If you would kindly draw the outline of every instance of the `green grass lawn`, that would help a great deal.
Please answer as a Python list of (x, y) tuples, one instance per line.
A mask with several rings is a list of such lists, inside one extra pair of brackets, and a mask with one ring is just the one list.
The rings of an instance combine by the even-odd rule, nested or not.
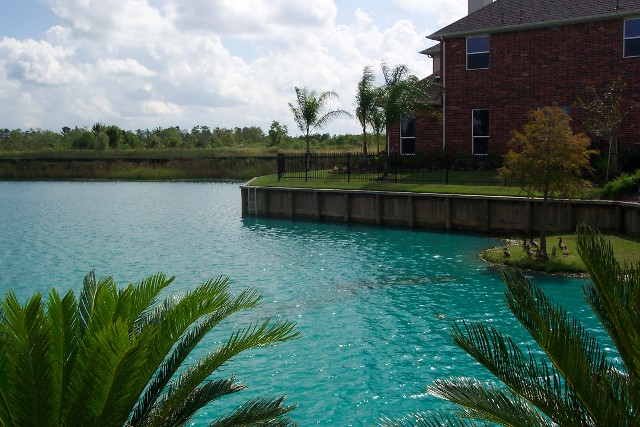
[(349, 182), (345, 180), (332, 179), (316, 180), (310, 180), (306, 182), (302, 179), (289, 179), (278, 181), (277, 175), (268, 175), (255, 178), (248, 183), (251, 185), (273, 187), (307, 188), (326, 189), (337, 189), (379, 191), (405, 192), (426, 193), (459, 194), (495, 195), (510, 196), (525, 196), (518, 187), (489, 186), (464, 185), (442, 184), (414, 183), (397, 183), (386, 181), (375, 181), (353, 180)]
[[(339, 179), (310, 180), (306, 182), (302, 179), (286, 179), (278, 181), (276, 174), (256, 177), (249, 182), (250, 185), (272, 187), (308, 188), (325, 189), (337, 189), (404, 192), (427, 193), (454, 194), (468, 195), (519, 196), (526, 196), (519, 187), (494, 185), (490, 186), (422, 183), (396, 183), (388, 181), (370, 181), (353, 179), (349, 182)], [(598, 198), (598, 189), (591, 189), (580, 198)]]

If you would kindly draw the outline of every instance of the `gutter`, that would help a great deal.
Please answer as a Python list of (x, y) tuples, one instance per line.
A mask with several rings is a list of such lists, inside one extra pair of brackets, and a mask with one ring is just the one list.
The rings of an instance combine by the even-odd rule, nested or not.
[(441, 64), (442, 72), (441, 70), (442, 80), (442, 85), (443, 89), (442, 94), (442, 146), (443, 152), (446, 148), (446, 51), (445, 42), (443, 38), (440, 39), (441, 45), (441, 53), (442, 57)]
[(486, 27), (474, 30), (445, 33), (436, 32), (426, 38), (437, 41), (447, 38), (451, 38), (474, 35), (492, 33), (511, 32), (517, 30), (525, 30), (582, 23), (598, 21), (612, 20), (637, 16), (640, 16), (640, 10), (613, 13), (602, 15), (589, 16), (578, 18), (571, 18), (556, 20), (527, 23), (528, 24), (515, 24), (497, 27)]

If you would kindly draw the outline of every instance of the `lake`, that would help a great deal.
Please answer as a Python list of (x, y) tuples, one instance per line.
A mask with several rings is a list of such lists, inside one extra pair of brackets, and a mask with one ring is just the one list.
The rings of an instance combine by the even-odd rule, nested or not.
[[(92, 269), (98, 277), (112, 275), (121, 286), (160, 271), (177, 278), (170, 290), (190, 289), (219, 274), (230, 277), (235, 291), (249, 287), (258, 289), (264, 296), (262, 307), (233, 319), (240, 324), (267, 317), (296, 321), (302, 337), (279, 346), (243, 354), (225, 367), (224, 375), (236, 374), (250, 388), (238, 394), (243, 400), (260, 395), (288, 395), (288, 402), (300, 405), (291, 415), (300, 425), (347, 426), (373, 425), (379, 417), (397, 418), (409, 412), (443, 408), (443, 402), (424, 393), (425, 387), (435, 379), (461, 375), (490, 378), (472, 359), (454, 345), (449, 335), (452, 321), (463, 318), (488, 322), (526, 343), (526, 335), (502, 302), (504, 288), (499, 271), (484, 264), (477, 256), (481, 250), (501, 243), (483, 236), (406, 229), (241, 217), (239, 183), (141, 182), (0, 182), (0, 294), (12, 288), (21, 299), (52, 288), (81, 290), (82, 278)], [(582, 297), (580, 278), (535, 277), (549, 295), (586, 321), (588, 329), (602, 333)], [(218, 407), (214, 406), (193, 421), (199, 427), (217, 417)], [(196, 353), (200, 355), (214, 347), (219, 339), (214, 333)]]

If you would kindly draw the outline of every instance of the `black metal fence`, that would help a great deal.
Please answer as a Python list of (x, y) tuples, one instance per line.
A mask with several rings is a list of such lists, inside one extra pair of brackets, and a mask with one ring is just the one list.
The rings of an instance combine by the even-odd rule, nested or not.
[(480, 156), (439, 153), (428, 155), (371, 154), (365, 157), (361, 154), (338, 153), (334, 154), (278, 154), (278, 180), (294, 179), (307, 181), (320, 180), (367, 181), (382, 180), (399, 183), (430, 183), (476, 185), (507, 185), (499, 178), (497, 169), (502, 166), (502, 155), (486, 155)]

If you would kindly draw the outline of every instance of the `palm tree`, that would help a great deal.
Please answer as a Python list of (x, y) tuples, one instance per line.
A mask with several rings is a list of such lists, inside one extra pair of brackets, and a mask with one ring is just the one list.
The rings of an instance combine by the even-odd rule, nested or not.
[(305, 134), (306, 144), (306, 149), (307, 169), (309, 168), (310, 152), (310, 143), (311, 131), (322, 128), (332, 120), (342, 116), (352, 117), (349, 112), (340, 109), (327, 111), (328, 106), (328, 102), (333, 99), (338, 99), (338, 95), (332, 91), (323, 92), (318, 95), (315, 91), (302, 88), (295, 87), (297, 101), (297, 105), (290, 103), (288, 104), (294, 116), (294, 118), (300, 130)]
[[(412, 112), (421, 112), (436, 117), (440, 116), (432, 105), (430, 101), (436, 93), (440, 93), (443, 89), (440, 84), (434, 81), (422, 81), (412, 74), (406, 65), (400, 64), (390, 68), (384, 61), (381, 66), (385, 83), (383, 87), (382, 94), (379, 98), (379, 104), (382, 104), (382, 109), (386, 131), (387, 151), (389, 146), (389, 130), (392, 125), (399, 124), (403, 115)], [(387, 172), (387, 157), (385, 152), (384, 172), (385, 176)]]
[(595, 337), (561, 307), (546, 298), (542, 290), (517, 270), (507, 270), (502, 273), (507, 286), (504, 297), (509, 308), (546, 355), (542, 357), (530, 350), (523, 351), (512, 338), (485, 324), (463, 321), (455, 324), (452, 335), (455, 342), (499, 379), (504, 386), (491, 382), (483, 382), (470, 378), (457, 378), (438, 380), (427, 388), (429, 393), (456, 403), (460, 410), (452, 414), (417, 414), (396, 423), (387, 420), (385, 425), (426, 426), (446, 425), (465, 426), (476, 425), (474, 420), (487, 421), (506, 426), (639, 426), (640, 421), (640, 265), (622, 267), (614, 257), (612, 246), (593, 230), (581, 225), (577, 231), (578, 251), (587, 268), (591, 282), (583, 287), (585, 297), (611, 339), (619, 355), (619, 362), (615, 361), (600, 346)]
[[(196, 412), (223, 397), (243, 390), (245, 386), (236, 380), (235, 375), (216, 379), (210, 376), (234, 356), (248, 349), (276, 344), (299, 336), (292, 323), (263, 321), (235, 331), (223, 344), (188, 366), (184, 365), (195, 347), (210, 330), (234, 313), (257, 306), (261, 297), (249, 288), (235, 297), (228, 292), (229, 280), (222, 278), (208, 281), (194, 290), (169, 296), (159, 303), (158, 296), (175, 280), (158, 274), (119, 290), (111, 276), (97, 280), (93, 272), (86, 276), (79, 300), (71, 290), (62, 297), (53, 289), (46, 304), (38, 292), (22, 306), (11, 290), (2, 301), (0, 313), (0, 426), (181, 426), (189, 424)], [(214, 421), (210, 426), (292, 425), (285, 415), (295, 407), (284, 405), (284, 397), (252, 399)]]
[(382, 107), (384, 98), (384, 87), (376, 87), (375, 90), (376, 101), (376, 105), (372, 112), (370, 119), (370, 125), (372, 129), (376, 136), (377, 148), (377, 154), (380, 155), (380, 137), (382, 133), (386, 130), (386, 120), (384, 115), (384, 111)]
[(366, 66), (363, 70), (363, 74), (361, 79), (358, 84), (355, 103), (356, 107), (356, 116), (362, 128), (363, 134), (362, 154), (365, 161), (367, 157), (367, 134), (366, 132), (367, 126), (371, 124), (373, 117), (377, 108), (376, 104), (377, 98), (376, 89), (374, 85), (375, 78), (375, 74), (370, 66)]

